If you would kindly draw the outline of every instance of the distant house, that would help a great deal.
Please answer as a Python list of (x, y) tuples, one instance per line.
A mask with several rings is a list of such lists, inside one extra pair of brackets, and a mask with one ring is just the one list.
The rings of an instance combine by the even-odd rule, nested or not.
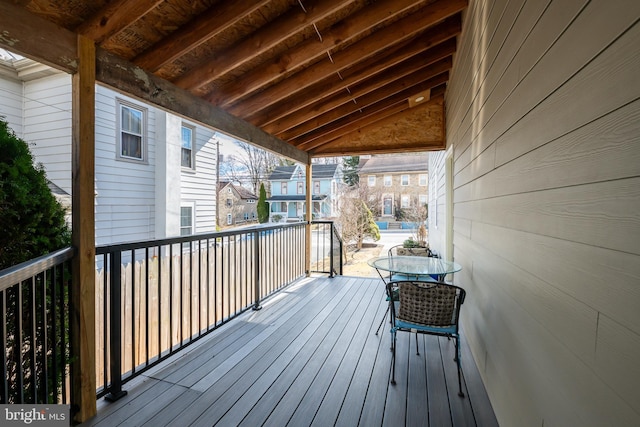
[(219, 213), (220, 227), (227, 227), (235, 225), (245, 224), (257, 221), (257, 203), (258, 197), (250, 191), (239, 185), (226, 181), (221, 181), (218, 186)]
[[(217, 149), (214, 131), (119, 93), (109, 88), (97, 84), (95, 106), (95, 239), (97, 245), (146, 240), (216, 231), (216, 179)], [(42, 163), (55, 194), (68, 200), (72, 192), (71, 142), (72, 128), (71, 107), (72, 91), (71, 76), (30, 60), (0, 51), (0, 112), (17, 136), (29, 143), (36, 162)]]
[(359, 181), (361, 186), (366, 186), (371, 199), (378, 205), (375, 214), (382, 219), (395, 219), (401, 211), (413, 210), (428, 204), (428, 154), (408, 154), (404, 155), (393, 155), (373, 156), (367, 159), (362, 159), (359, 168)]
[[(271, 195), (267, 200), (270, 204), (270, 220), (303, 220), (306, 209), (306, 172), (304, 167), (297, 166), (281, 166), (276, 168), (269, 177), (271, 191)], [(314, 218), (327, 218), (337, 216), (338, 193), (342, 180), (342, 171), (339, 164), (313, 164), (312, 169), (312, 204), (312, 214)]]

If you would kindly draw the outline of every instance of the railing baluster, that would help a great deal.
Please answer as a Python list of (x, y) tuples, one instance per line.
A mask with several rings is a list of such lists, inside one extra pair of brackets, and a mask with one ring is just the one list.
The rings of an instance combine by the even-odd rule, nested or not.
[(121, 253), (118, 249), (110, 253), (111, 265), (111, 272), (110, 313), (110, 326), (109, 331), (110, 353), (109, 363), (110, 367), (110, 384), (108, 394), (104, 397), (111, 402), (115, 401), (126, 395), (128, 391), (122, 390), (122, 367), (121, 338), (121, 305), (122, 301), (121, 288)]
[(149, 290), (149, 265), (150, 261), (149, 256), (149, 249), (148, 246), (145, 250), (145, 296), (146, 300), (145, 309), (145, 366), (149, 366), (149, 344), (150, 346), (149, 334), (150, 330), (149, 325), (149, 305), (150, 301)]
[(260, 292), (260, 242), (259, 233), (256, 229), (254, 232), (254, 261), (255, 265), (254, 270), (255, 302), (253, 308), (254, 312), (263, 308), (260, 304), (261, 297)]
[(40, 392), (41, 396), (40, 401), (43, 403), (48, 403), (48, 395), (49, 387), (48, 389), (49, 371), (47, 362), (48, 344), (48, 337), (47, 330), (48, 326), (47, 317), (46, 291), (47, 285), (47, 273), (46, 270), (43, 274), (43, 280), (39, 290), (40, 300), (39, 302), (41, 310), (40, 316), (41, 316), (41, 328), (41, 338), (40, 336), (41, 344), (41, 360), (42, 368)]

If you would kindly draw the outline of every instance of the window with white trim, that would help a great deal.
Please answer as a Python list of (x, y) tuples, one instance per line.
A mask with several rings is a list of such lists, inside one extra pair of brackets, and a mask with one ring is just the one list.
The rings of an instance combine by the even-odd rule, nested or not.
[(281, 185), (281, 194), (284, 195), (288, 194), (288, 189), (287, 182), (282, 182)]
[(124, 159), (143, 161), (145, 160), (145, 149), (146, 110), (118, 101), (119, 137), (118, 157)]
[(304, 183), (302, 182), (298, 182), (297, 185), (297, 194), (304, 194)]
[(181, 144), (182, 148), (181, 153), (181, 166), (185, 168), (195, 169), (195, 159), (193, 147), (194, 147), (195, 133), (195, 129), (190, 126), (182, 125), (181, 130)]
[(233, 223), (233, 218), (231, 213), (230, 213), (228, 214), (227, 215), (227, 225), (232, 225)]
[(319, 181), (315, 181), (313, 182), (314, 194), (320, 194), (320, 183)]
[(181, 206), (180, 211), (180, 236), (193, 235), (193, 225), (194, 221), (193, 214), (193, 206)]
[(401, 198), (401, 207), (404, 208), (409, 208), (410, 206), (410, 199), (409, 195), (402, 195)]
[(376, 184), (376, 176), (374, 175), (369, 175), (368, 178), (368, 186), (371, 187), (375, 186)]
[(419, 174), (419, 186), (427, 186), (428, 182), (428, 175), (426, 174)]
[(401, 186), (409, 186), (409, 176), (408, 174), (405, 174), (401, 175)]
[(384, 186), (386, 187), (390, 187), (392, 184), (392, 176), (390, 175), (384, 175)]
[(420, 206), (424, 206), (427, 205), (428, 201), (428, 199), (427, 195), (419, 195), (419, 200)]

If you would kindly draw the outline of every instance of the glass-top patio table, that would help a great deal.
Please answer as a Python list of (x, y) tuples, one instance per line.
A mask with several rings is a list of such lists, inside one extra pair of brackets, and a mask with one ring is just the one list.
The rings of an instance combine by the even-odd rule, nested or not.
[(446, 275), (460, 271), (462, 268), (460, 264), (450, 261), (446, 261), (440, 258), (416, 256), (386, 256), (369, 259), (368, 264), (377, 270), (380, 277), (384, 279), (380, 271), (387, 271), (393, 274), (395, 273), (407, 276), (415, 276), (419, 278), (437, 277), (437, 280), (443, 280)]
[[(434, 279), (442, 282), (447, 274), (458, 272), (462, 269), (461, 265), (457, 263), (433, 257), (413, 256), (383, 256), (368, 260), (368, 264), (376, 270), (384, 283), (385, 279), (381, 271), (385, 271), (389, 272), (391, 278), (396, 273), (411, 279), (431, 281)], [(387, 309), (375, 333), (377, 335), (389, 309)]]

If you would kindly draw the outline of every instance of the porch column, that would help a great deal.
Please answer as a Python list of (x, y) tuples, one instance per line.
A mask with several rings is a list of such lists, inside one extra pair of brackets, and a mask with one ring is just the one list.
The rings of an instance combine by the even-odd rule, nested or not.
[(77, 410), (75, 421), (82, 422), (96, 414), (96, 366), (95, 343), (95, 217), (94, 213), (95, 137), (95, 82), (96, 68), (95, 43), (82, 35), (77, 37), (78, 68), (72, 79), (73, 100), (72, 107), (72, 243), (77, 251), (73, 261), (73, 287), (71, 291), (71, 307), (70, 320), (72, 363), (72, 404), (78, 405), (71, 410)]
[(311, 242), (312, 238), (311, 233), (312, 207), (312, 168), (311, 161), (310, 159), (306, 167), (306, 190), (305, 197), (306, 203), (305, 205), (306, 209), (305, 215), (306, 221), (305, 232), (306, 236), (305, 243), (305, 270), (308, 277), (310, 275), (311, 259)]

